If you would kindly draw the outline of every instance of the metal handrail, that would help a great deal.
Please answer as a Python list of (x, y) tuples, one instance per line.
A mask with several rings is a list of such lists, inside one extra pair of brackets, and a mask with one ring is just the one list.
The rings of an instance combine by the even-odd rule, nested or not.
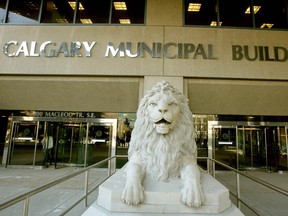
[[(223, 163), (214, 159), (208, 158), (207, 159), (220, 165), (243, 176), (264, 186), (268, 187), (268, 188), (280, 193), (286, 196), (288, 196), (288, 191), (271, 184), (255, 177), (248, 175), (238, 170)], [(214, 171), (215, 173), (215, 168)]]
[[(88, 195), (92, 193), (100, 184), (112, 175), (111, 171), (109, 171), (109, 173), (106, 179), (99, 183), (92, 189), (89, 191), (87, 190), (88, 186), (88, 172), (93, 168), (99, 167), (100, 166), (115, 158), (116, 158), (116, 156), (112, 156), (90, 166), (82, 169), (74, 173), (69, 174), (63, 177), (61, 177), (46, 184), (38, 187), (30, 191), (25, 193), (5, 202), (0, 204), (0, 210), (2, 210), (11, 206), (19, 202), (24, 201), (23, 214), (23, 216), (28, 216), (29, 206), (29, 198), (36, 194), (37, 194), (43, 191), (59, 184), (74, 177), (86, 172), (85, 187), (85, 194), (71, 206), (67, 212), (67, 209), (64, 213), (60, 214), (63, 215), (68, 212), (79, 203), (83, 200), (87, 199)], [(86, 203), (87, 205), (87, 200)]]
[(249, 206), (249, 204), (244, 201), (240, 198), (240, 175), (245, 177), (259, 184), (268, 188), (284, 195), (288, 197), (288, 191), (283, 189), (264, 181), (249, 175), (247, 175), (244, 173), (234, 168), (227, 165), (226, 164), (211, 158), (205, 157), (198, 157), (198, 159), (206, 159), (207, 161), (207, 171), (210, 175), (209, 165), (209, 161), (213, 162), (212, 163), (212, 174), (215, 179), (215, 164), (217, 164), (223, 166), (223, 167), (236, 173), (236, 189), (237, 193), (236, 194), (231, 192), (231, 190), (229, 190), (230, 194), (234, 196), (237, 200), (237, 206), (241, 211), (241, 203), (245, 205), (248, 208), (254, 213), (259, 216), (261, 216), (256, 210)]
[[(109, 170), (107, 177), (100, 182), (89, 191), (88, 190), (88, 172), (92, 169), (100, 166), (115, 158), (127, 158), (127, 155), (115, 155), (117, 156), (110, 157), (88, 167), (82, 169), (74, 173), (69, 174), (63, 177), (61, 177), (46, 184), (36, 188), (32, 190), (17, 197), (0, 204), (0, 210), (7, 208), (19, 202), (24, 201), (23, 216), (28, 216), (29, 208), (29, 198), (36, 194), (37, 194), (43, 191), (59, 184), (85, 172), (85, 189), (84, 187), (85, 192), (83, 196), (76, 201), (69, 207), (63, 211), (60, 215), (64, 215), (74, 208), (78, 204), (86, 198), (85, 207), (87, 207), (87, 197), (94, 191), (99, 187), (99, 185), (112, 175), (111, 170)], [(241, 206), (240, 203), (244, 204), (247, 207), (257, 215), (261, 215), (258, 213), (245, 202), (240, 198), (240, 180), (239, 176), (241, 175), (251, 180), (271, 189), (288, 197), (288, 191), (254, 177), (246, 174), (219, 161), (206, 157), (199, 157), (196, 159), (202, 159), (207, 160), (207, 171), (210, 175), (209, 162), (212, 162), (213, 166), (212, 167), (212, 174), (215, 178), (215, 164), (221, 165), (223, 167), (236, 173), (236, 180), (237, 194), (235, 194), (230, 191), (230, 194), (234, 196), (237, 200), (237, 206), (240, 210)]]

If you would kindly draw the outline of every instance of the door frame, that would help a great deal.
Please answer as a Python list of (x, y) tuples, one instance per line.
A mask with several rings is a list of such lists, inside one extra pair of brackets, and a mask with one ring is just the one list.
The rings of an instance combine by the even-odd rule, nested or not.
[[(240, 126), (265, 127), (285, 127), (286, 145), (286, 153), (288, 156), (288, 122), (263, 122), (243, 121), (208, 121), (208, 144), (207, 142), (208, 148), (208, 157), (214, 159), (215, 159), (215, 152), (213, 136), (213, 128), (216, 127), (227, 127), (236, 128), (236, 144), (237, 150), (238, 151), (238, 127)], [(237, 152), (237, 157), (236, 161), (237, 170), (239, 166), (238, 152)], [(213, 162), (210, 162), (209, 165), (210, 170), (212, 170), (213, 166)], [(285, 159), (287, 159), (286, 164), (288, 169), (288, 158)]]
[[(37, 129), (37, 138), (35, 139), (38, 139), (39, 126), (39, 122), (63, 122), (67, 123), (71, 122), (76, 123), (87, 123), (87, 125), (92, 124), (107, 125), (111, 126), (112, 130), (111, 129), (112, 134), (110, 135), (111, 143), (111, 148), (110, 155), (108, 156), (112, 157), (116, 155), (116, 148), (117, 126), (117, 119), (103, 118), (76, 118), (54, 117), (42, 117), (20, 116), (11, 116), (11, 119), (9, 116), (9, 121), (7, 130), (5, 144), (3, 154), (3, 159), (2, 163), (5, 167), (12, 166), (10, 165), (9, 164), (9, 160), (11, 152), (11, 148), (13, 136), (13, 133), (14, 123), (23, 122), (32, 122), (36, 122), (38, 126)], [(114, 160), (110, 160), (108, 165), (112, 170), (112, 171), (116, 170), (116, 159), (112, 159)], [(87, 155), (87, 146), (86, 146), (85, 150), (85, 158)], [(34, 161), (33, 162), (33, 166), (31, 167), (30, 165), (30, 168), (35, 168), (36, 167)], [(88, 145), (87, 139), (88, 141), (87, 135), (86, 137), (86, 145), (87, 145)], [(35, 160), (35, 156), (34, 156), (33, 160)], [(35, 151), (34, 154), (35, 155)]]

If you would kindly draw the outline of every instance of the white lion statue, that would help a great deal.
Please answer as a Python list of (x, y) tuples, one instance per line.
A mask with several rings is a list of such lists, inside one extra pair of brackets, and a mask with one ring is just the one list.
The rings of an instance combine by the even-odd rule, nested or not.
[(137, 118), (132, 132), (128, 155), (129, 160), (126, 167), (126, 174), (127, 180), (121, 196), (122, 201), (128, 204), (137, 205), (144, 202), (144, 189), (142, 183), (146, 175), (158, 180), (166, 181), (172, 178), (182, 177), (183, 187), (181, 191), (181, 202), (190, 207), (199, 208), (204, 202), (204, 197), (200, 181), (200, 172), (197, 165), (197, 147), (195, 141), (195, 133), (192, 118), (192, 114), (188, 105), (188, 101), (185, 96), (166, 81), (160, 82), (149, 91), (145, 95), (141, 101), (137, 113)]

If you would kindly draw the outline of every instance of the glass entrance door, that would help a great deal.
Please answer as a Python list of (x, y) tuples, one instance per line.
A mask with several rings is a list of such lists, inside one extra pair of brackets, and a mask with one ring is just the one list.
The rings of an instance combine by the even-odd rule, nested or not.
[(288, 146), (288, 128), (284, 122), (282, 126), (280, 123), (262, 122), (246, 122), (210, 121), (208, 124), (208, 156), (215, 159), (223, 162), (232, 167), (239, 169), (264, 169), (270, 172), (288, 170), (287, 152)]
[[(83, 118), (76, 118), (62, 119), (56, 118), (12, 116), (11, 121), (11, 128), (9, 128), (9, 136), (7, 136), (8, 150), (5, 156), (6, 160), (6, 166), (15, 165), (44, 166), (55, 165), (55, 167), (68, 166), (79, 166), (84, 167), (91, 165), (116, 154), (117, 119)], [(114, 158), (106, 165), (114, 169), (116, 165)]]
[(240, 126), (239, 128), (238, 126), (238, 144), (239, 168), (241, 169), (245, 169), (266, 168), (267, 166), (267, 138), (266, 133), (267, 127)]
[(84, 154), (86, 135), (87, 123), (55, 123), (57, 126), (56, 138), (55, 159), (55, 166), (57, 167), (65, 165), (66, 166), (76, 165), (83, 166), (84, 162)]
[(236, 168), (237, 164), (237, 150), (236, 143), (237, 145), (236, 134), (236, 127), (228, 126), (216, 126), (212, 128), (213, 132), (213, 141), (214, 157), (215, 159), (224, 163), (232, 167)]
[(56, 148), (56, 152), (55, 157), (56, 161), (55, 165), (56, 167), (67, 166), (77, 166), (84, 167), (98, 162), (109, 157), (112, 151), (112, 137), (113, 127), (111, 124), (101, 123), (102, 122), (96, 123), (92, 122), (90, 123), (58, 123), (57, 129)]
[(288, 127), (280, 127), (280, 151), (279, 168), (281, 170), (287, 170), (288, 168), (288, 162), (287, 158), (288, 152)]
[(14, 122), (12, 125), (12, 138), (10, 143), (9, 150), (8, 165), (24, 165), (33, 166), (41, 163), (42, 159), (42, 147), (41, 143), (38, 138), (39, 130), (39, 122), (30, 122), (23, 121), (19, 122)]

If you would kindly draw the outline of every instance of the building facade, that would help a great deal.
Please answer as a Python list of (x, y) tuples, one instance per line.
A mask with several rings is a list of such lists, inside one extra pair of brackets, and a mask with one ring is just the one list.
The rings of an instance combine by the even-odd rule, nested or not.
[[(89, 25), (17, 24), (1, 24), (0, 44), (2, 48), (0, 74), (1, 145), (2, 165), (32, 164), (36, 165), (38, 156), (42, 157), (40, 140), (50, 135), (57, 136), (53, 141), (58, 145), (61, 141), (70, 142), (69, 147), (56, 151), (62, 155), (62, 163), (73, 163), (72, 142), (77, 132), (78, 146), (84, 138), (85, 148), (76, 147), (77, 155), (81, 150), (86, 162), (91, 146), (90, 133), (102, 140), (105, 133), (113, 145), (103, 151), (116, 153), (116, 143), (121, 139), (124, 147), (129, 140), (129, 128), (133, 128), (133, 121), (138, 104), (145, 91), (162, 79), (174, 85), (188, 97), (191, 110), (195, 116), (195, 125), (200, 156), (214, 157), (238, 168), (263, 168), (267, 170), (287, 170), (288, 120), (288, 75), (287, 71), (288, 55), (288, 31), (284, 29), (273, 29), (265, 30), (257, 28), (191, 26), (185, 25), (186, 1), (178, 0), (145, 0), (144, 21), (143, 25)], [(15, 140), (26, 143), (25, 135), (32, 137), (33, 143), (29, 148), (29, 160), (23, 162), (23, 144), (17, 144)], [(102, 124), (101, 119), (118, 119), (118, 134), (112, 133), (114, 121)], [(13, 155), (19, 147), (18, 159)], [(77, 164), (83, 164), (77, 156)], [(68, 155), (65, 160), (64, 153)]]

